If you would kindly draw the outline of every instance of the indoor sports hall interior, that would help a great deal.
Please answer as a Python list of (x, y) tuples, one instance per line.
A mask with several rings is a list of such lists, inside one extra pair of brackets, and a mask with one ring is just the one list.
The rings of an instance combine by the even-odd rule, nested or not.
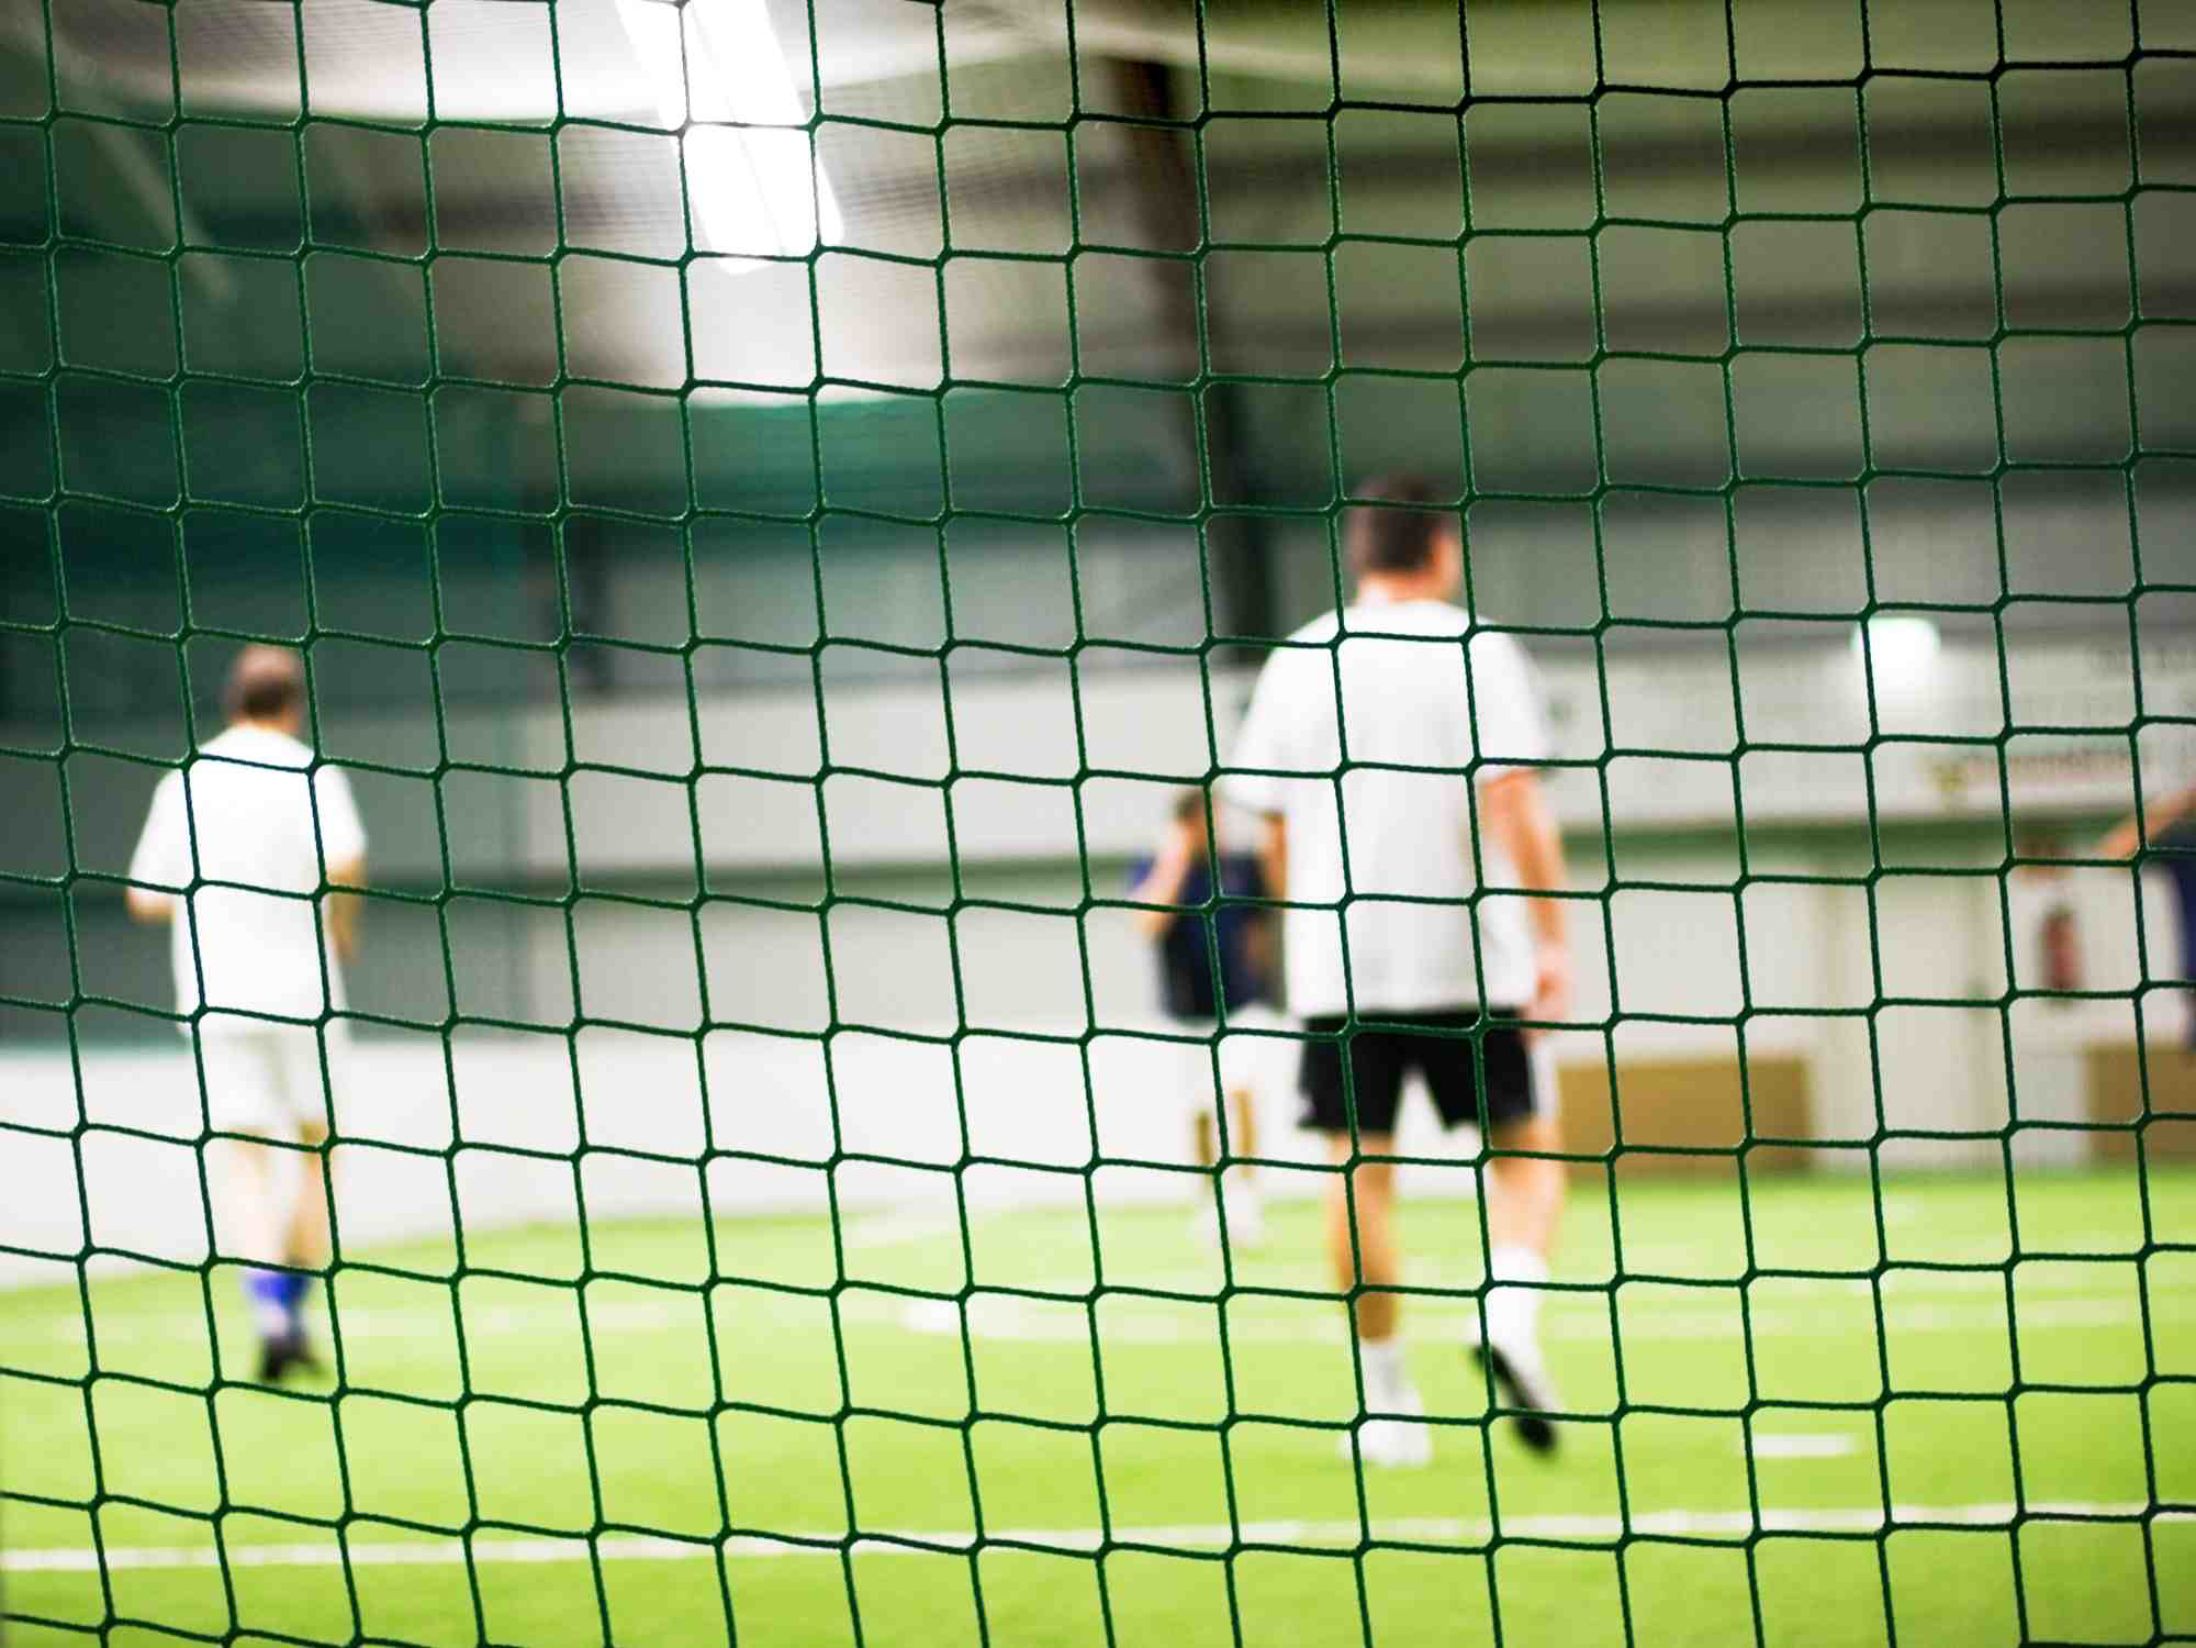
[[(0, 11), (0, 1638), (13, 1648), (218, 1643), (560, 1648), (1359, 1648), (2196, 1642), (2196, 616), (2196, 5), (2135, 0), (13, 0)], [(1307, 1073), (1400, 1003), (1365, 998), (1325, 1032), (1273, 982), (1255, 1025), (1176, 1010), (1157, 928), (1220, 944), (1350, 918), (1303, 879), (1237, 754), (1260, 673), (1317, 640), (1367, 574), (1357, 544), (1401, 476), (1458, 562), (1456, 632), (1522, 650), (1540, 739), (1526, 768), (1491, 747), (1414, 775), (1481, 813), (1506, 777), (1535, 783), (1560, 838), (1561, 884), (1528, 890), (1473, 827), (1429, 848), (1478, 867), (1459, 932), (1549, 905), (1570, 990), (1546, 1018), (1478, 991), (1444, 1044), (1491, 1092), (1487, 1049), (1520, 1035), (1553, 1148), (1505, 1153), (1493, 1122), (1447, 1128), (1414, 1081), (1393, 1134), (1307, 1129)], [(280, 1125), (259, 1118), (192, 982), (223, 896), (295, 916), (309, 1006), (286, 1013)], [(1560, 1163), (1562, 1227), (1533, 1283), (1543, 1394), (1505, 1367), (1490, 1196), (1504, 1157)], [(275, 803), (212, 806), (224, 762), (296, 804), (303, 878), (266, 892)], [(1382, 1417), (1362, 1324), (1385, 1294), (1421, 1411)], [(1400, 1281), (1366, 1282), (1365, 1158), (1392, 1166)], [(1348, 752), (1320, 770), (1344, 851), (1367, 823)], [(325, 1242), (277, 1249), (267, 1210), (326, 1207)], [(1206, 867), (1191, 896), (1140, 898), (1170, 849)]]

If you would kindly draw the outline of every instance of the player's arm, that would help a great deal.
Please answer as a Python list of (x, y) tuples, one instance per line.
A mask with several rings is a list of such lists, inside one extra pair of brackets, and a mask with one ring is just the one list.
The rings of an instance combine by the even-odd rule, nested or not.
[(1264, 896), (1273, 900), (1285, 900), (1287, 896), (1288, 843), (1285, 814), (1273, 813), (1264, 817), (1259, 852), (1260, 867), (1264, 885)]
[(179, 899), (171, 888), (189, 879), (190, 850), (180, 774), (169, 773), (156, 788), (129, 865), (124, 898), (126, 914), (138, 922), (161, 926), (173, 921)]
[[(1230, 758), (1231, 771), (1223, 777), (1227, 798), (1239, 809), (1259, 819), (1256, 855), (1259, 883), (1256, 896), (1279, 904), (1288, 898), (1288, 842), (1284, 793), (1275, 774), (1296, 769), (1300, 764), (1293, 749), (1284, 695), (1290, 662), (1286, 651), (1271, 656), (1260, 674)], [(1283, 913), (1270, 907), (1261, 910), (1252, 928), (1254, 962), (1271, 991), (1280, 991)]]
[[(1567, 886), (1567, 871), (1560, 831), (1539, 774), (1528, 769), (1510, 769), (1482, 784), (1478, 800), (1482, 831), (1507, 854), (1526, 892), (1544, 895), (1561, 891)], [(1526, 1016), (1539, 1021), (1561, 1020), (1569, 1015), (1573, 974), (1567, 938), (1567, 902), (1559, 897), (1535, 896), (1526, 900), (1536, 950), (1536, 992)]]
[(2123, 860), (2133, 858), (2146, 842), (2154, 844), (2159, 836), (2196, 810), (2196, 785), (2192, 785), (2139, 808), (2099, 841), (2096, 852), (2102, 857)]
[(328, 874), (329, 890), (323, 909), (333, 951), (338, 960), (347, 963), (353, 961), (358, 953), (360, 925), (365, 901), (359, 892), (367, 886), (366, 860), (362, 854), (329, 866)]
[(1172, 928), (1180, 913), (1176, 907), (1195, 862), (1200, 827), (1176, 822), (1148, 870), (1131, 891), (1131, 901), (1144, 906), (1135, 913), (1138, 930), (1148, 939), (1159, 940)]
[(125, 909), (133, 919), (142, 923), (161, 925), (172, 921), (177, 901), (174, 894), (150, 888), (132, 885), (125, 890)]
[(357, 956), (364, 900), (361, 894), (368, 884), (366, 859), (367, 837), (347, 778), (339, 767), (323, 765), (315, 769), (312, 780), (315, 821), (324, 876), (320, 906), (333, 956), (340, 962), (350, 962)]
[[(1269, 907), (1259, 907), (1246, 931), (1247, 956), (1257, 977), (1271, 994), (1268, 998), (1278, 1002), (1282, 983), (1281, 953), (1282, 911)], [(1263, 816), (1256, 857), (1259, 877), (1252, 896), (1271, 901), (1282, 901), (1286, 899), (1287, 834), (1285, 817), (1279, 813)]]
[[(1279, 984), (1279, 912), (1265, 904), (1253, 908), (1243, 930), (1245, 954), (1256, 978), (1270, 990)], [(1250, 883), (1244, 891), (1249, 898), (1271, 901), (1283, 897), (1270, 872), (1277, 866), (1285, 868), (1286, 844), (1284, 832), (1277, 848), (1273, 838), (1279, 819), (1263, 819), (1257, 852), (1253, 855)]]

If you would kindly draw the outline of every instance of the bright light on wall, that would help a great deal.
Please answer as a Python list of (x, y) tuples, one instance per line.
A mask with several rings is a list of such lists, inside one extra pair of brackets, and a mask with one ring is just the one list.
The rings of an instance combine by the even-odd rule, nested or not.
[(1865, 653), (1877, 690), (1895, 692), (1919, 685), (1929, 677), (1941, 648), (1941, 634), (1934, 620), (1918, 614), (1879, 613), (1868, 620), (1865, 627), (1855, 626), (1851, 644), (1857, 657)]
[(656, 0), (615, 0), (620, 21), (648, 81), (661, 122), (681, 132), (682, 166), (697, 250), (733, 257), (804, 256), (843, 233), (842, 219), (828, 182), (812, 160), (803, 99), (761, 0), (686, 0), (679, 6)]

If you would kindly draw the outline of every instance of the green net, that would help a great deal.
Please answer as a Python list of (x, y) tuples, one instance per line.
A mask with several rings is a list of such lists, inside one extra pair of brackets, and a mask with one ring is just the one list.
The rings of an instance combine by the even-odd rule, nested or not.
[[(2091, 845), (2194, 759), (2196, 14), (2171, 3), (1345, 4), (651, 0), (40, 0), (0, 36), (0, 1611), (10, 1641), (367, 1643), (2166, 1642), (2196, 1633), (2196, 1080), (2166, 829)], [(1357, 481), (1417, 470), (1466, 521), (1468, 602), (1543, 671), (1580, 997), (1552, 1034), (1571, 1202), (1540, 1317), (1562, 1397), (1553, 1459), (1519, 1445), (1516, 1405), (1463, 1350), (1488, 1310), (1487, 1156), (1466, 1135), (1401, 1134), (1404, 1333), (1434, 1442), (1430, 1467), (1377, 1469), (1359, 1438), (1369, 1376), (1319, 1223), (1337, 1168), (1289, 1126), (1295, 1030), (1271, 1030), (1258, 1137), (1221, 1105), (1219, 1147), (1266, 1195), (1265, 1241), (1235, 1228), (1169, 1093), (1226, 1079), (1213, 1035), (1155, 1018), (1133, 886), (1177, 787), (1222, 784), (1255, 668), (1346, 589), (1340, 518)], [(311, 1315), (327, 1367), (262, 1384), (223, 1169), (222, 1084), (122, 898), (148, 797), (220, 729), (222, 675), (248, 641), (300, 649), (318, 758), (349, 775), (372, 845), (350, 1004), (316, 1017), (311, 1076), (332, 1128), (275, 1170), (330, 1186), (335, 1256)], [(1239, 901), (1204, 897), (1181, 914), (1213, 935)]]

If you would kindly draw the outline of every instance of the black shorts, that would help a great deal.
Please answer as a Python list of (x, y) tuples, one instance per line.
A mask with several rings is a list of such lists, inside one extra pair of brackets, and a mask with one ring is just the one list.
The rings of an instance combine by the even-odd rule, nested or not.
[[(1306, 1041), (1300, 1075), (1305, 1126), (1330, 1134), (1349, 1134), (1353, 1117), (1359, 1135), (1393, 1134), (1405, 1079), (1414, 1069), (1422, 1073), (1445, 1129), (1470, 1123), (1484, 1130), (1527, 1118), (1536, 1112), (1536, 1094), (1523, 1032), (1504, 1022), (1518, 1016), (1510, 1010), (1492, 1009), (1486, 1029), (1476, 1038), (1466, 1033), (1483, 1022), (1478, 1008), (1443, 1011), (1371, 1013), (1344, 1041)], [(1336, 1035), (1348, 1021), (1339, 1016), (1307, 1017), (1303, 1029), (1319, 1035)], [(1348, 1049), (1350, 1080), (1345, 1090), (1343, 1054)], [(1484, 1109), (1480, 1079), (1485, 1072)]]

